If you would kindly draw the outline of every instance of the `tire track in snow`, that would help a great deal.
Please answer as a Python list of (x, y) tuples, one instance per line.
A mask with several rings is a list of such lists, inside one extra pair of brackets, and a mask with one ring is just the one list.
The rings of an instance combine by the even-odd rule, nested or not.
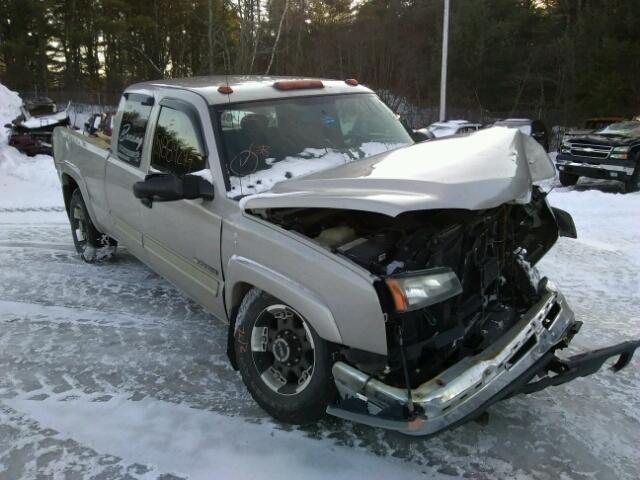
[(40, 212), (64, 212), (66, 208), (62, 207), (0, 207), (0, 213), (11, 213)]

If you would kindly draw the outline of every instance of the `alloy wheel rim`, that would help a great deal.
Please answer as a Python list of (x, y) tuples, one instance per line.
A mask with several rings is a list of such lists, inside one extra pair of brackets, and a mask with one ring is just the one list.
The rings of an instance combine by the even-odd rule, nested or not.
[(251, 331), (251, 352), (255, 368), (264, 384), (272, 391), (281, 395), (289, 396), (298, 394), (304, 390), (310, 383), (315, 365), (315, 350), (312, 335), (305, 321), (296, 311), (285, 305), (277, 304), (265, 308), (258, 316)]
[(84, 246), (86, 243), (88, 236), (88, 227), (84, 213), (82, 209), (78, 206), (76, 206), (73, 211), (73, 227), (75, 236), (77, 241), (79, 245)]

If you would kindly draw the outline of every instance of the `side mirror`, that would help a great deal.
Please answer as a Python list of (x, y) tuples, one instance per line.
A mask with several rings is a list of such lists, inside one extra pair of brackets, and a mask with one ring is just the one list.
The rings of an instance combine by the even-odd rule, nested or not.
[(185, 199), (194, 199), (201, 198), (204, 200), (213, 200), (214, 196), (214, 187), (209, 181), (201, 177), (194, 175), (186, 175), (179, 177), (172, 174), (167, 174), (162, 173), (147, 175), (144, 181), (136, 182), (133, 187), (133, 192), (135, 197), (140, 199), (143, 204), (149, 208), (151, 208), (154, 201), (173, 201)]
[(418, 143), (426, 141), (433, 139), (433, 137), (428, 134), (421, 131), (414, 130), (410, 130), (410, 134), (414, 142)]
[(6, 128), (13, 128), (13, 125), (11, 123), (7, 123), (3, 126)]

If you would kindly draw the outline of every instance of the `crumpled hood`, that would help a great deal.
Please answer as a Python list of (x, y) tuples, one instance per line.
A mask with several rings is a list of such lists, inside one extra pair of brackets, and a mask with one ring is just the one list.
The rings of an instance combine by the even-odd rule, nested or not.
[(532, 182), (554, 177), (555, 171), (553, 164), (544, 150), (535, 140), (516, 129), (493, 127), (467, 136), (450, 138), (413, 145), (352, 162), (338, 167), (278, 183), (268, 192), (245, 197), (239, 203), (243, 210), (266, 208), (332, 208), (371, 211), (393, 216), (409, 211), (432, 209), (462, 209), (477, 210), (495, 207), (507, 202), (526, 203), (530, 200)]

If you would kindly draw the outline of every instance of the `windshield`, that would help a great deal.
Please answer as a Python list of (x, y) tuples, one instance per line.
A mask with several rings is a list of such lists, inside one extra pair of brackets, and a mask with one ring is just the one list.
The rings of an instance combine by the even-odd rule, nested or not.
[(226, 176), (228, 196), (234, 198), (270, 190), (274, 184), (289, 179), (331, 168), (414, 143), (409, 134), (393, 112), (375, 94), (349, 94), (279, 99), (257, 102), (216, 106), (213, 110), (221, 136), (223, 170)]
[(612, 124), (595, 133), (606, 135), (611, 135), (631, 137), (640, 137), (640, 121), (630, 121), (626, 122)]

